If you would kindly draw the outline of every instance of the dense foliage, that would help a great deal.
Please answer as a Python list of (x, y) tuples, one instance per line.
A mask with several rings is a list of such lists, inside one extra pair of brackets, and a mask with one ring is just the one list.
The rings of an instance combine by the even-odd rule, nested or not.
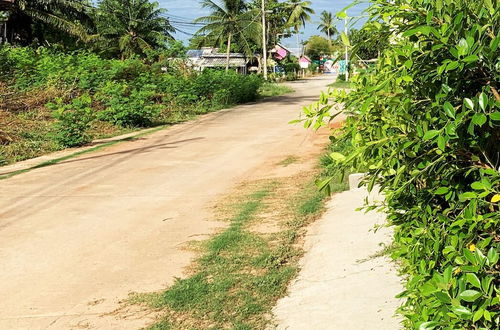
[(72, 1), (60, 0), (16, 0), (2, 9), (8, 10), (9, 15), (7, 21), (7, 36), (10, 42), (14, 42), (24, 44), (28, 44), (34, 42), (43, 43), (47, 41), (52, 42), (62, 38), (72, 42), (76, 39), (86, 39), (88, 36), (88, 30), (93, 24), (87, 9), (88, 1), (84, 0), (76, 0)]
[[(379, 31), (381, 37), (392, 31), (391, 46), (384, 51), (375, 71), (354, 79), (355, 89), (350, 92), (334, 91), (322, 95), (319, 102), (305, 109), (307, 126), (321, 127), (323, 120), (332, 116), (330, 99), (344, 103), (348, 117), (341, 141), (349, 141), (353, 147), (350, 154), (333, 152), (330, 156), (335, 167), (347, 169), (362, 166), (368, 168), (365, 183), (370, 190), (378, 184), (385, 197), (385, 202), (378, 206), (388, 213), (388, 222), (394, 226), (395, 256), (406, 279), (406, 290), (400, 294), (404, 301), (400, 311), (408, 328), (431, 329), (498, 329), (500, 316), (499, 294), (500, 198), (500, 49), (500, 3), (494, 0), (373, 0), (369, 12), (371, 18), (366, 28)], [(328, 187), (329, 180), (324, 180), (319, 186)]]
[[(352, 56), (355, 56), (354, 60), (361, 59), (366, 60), (378, 58), (379, 54), (383, 52), (385, 48), (390, 47), (389, 40), (389, 35), (388, 31), (381, 31), (378, 29), (371, 28), (368, 26), (363, 29), (353, 29), (349, 31), (349, 40), (353, 47), (352, 52)], [(385, 28), (389, 28), (387, 26)]]
[(99, 48), (103, 52), (107, 54), (118, 56), (122, 58), (129, 58), (135, 55), (145, 55), (154, 49), (163, 48), (166, 41), (173, 39), (171, 33), (175, 31), (168, 19), (163, 16), (167, 10), (158, 8), (158, 3), (147, 0), (101, 0), (96, 11), (95, 18), (98, 36)]
[(305, 52), (310, 58), (314, 59), (318, 59), (324, 55), (330, 55), (334, 51), (335, 47), (333, 47), (331, 41), (321, 36), (313, 35), (307, 41), (305, 48)]
[[(137, 59), (122, 60), (108, 60), (89, 52), (61, 53), (44, 48), (37, 49), (2, 47), (0, 51), (0, 80), (10, 86), (10, 92), (0, 94), (7, 98), (19, 92), (28, 92), (33, 95), (46, 90), (56, 89), (58, 96), (51, 99), (48, 106), (56, 119), (57, 140), (66, 146), (80, 145), (89, 141), (91, 137), (88, 132), (92, 122), (97, 120), (124, 127), (141, 127), (170, 122), (173, 114), (180, 113), (202, 113), (222, 108), (226, 106), (256, 100), (262, 80), (257, 75), (245, 76), (232, 72), (212, 71), (208, 70), (201, 73), (193, 73), (189, 71), (165, 73), (157, 63), (149, 65)], [(3, 107), (8, 106), (9, 102), (5, 102)]]

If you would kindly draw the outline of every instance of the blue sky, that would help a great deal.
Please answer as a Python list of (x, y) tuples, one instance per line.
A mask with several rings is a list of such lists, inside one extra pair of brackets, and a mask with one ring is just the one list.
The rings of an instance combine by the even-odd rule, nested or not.
[[(160, 4), (160, 6), (168, 10), (168, 15), (173, 15), (172, 20), (181, 21), (191, 21), (196, 18), (204, 15), (206, 12), (199, 3), (199, 0), (157, 0)], [(319, 21), (319, 13), (324, 10), (335, 13), (352, 3), (352, 0), (309, 0), (312, 1), (312, 6), (316, 13), (312, 18), (312, 22), (307, 24), (300, 37), (300, 39), (306, 40), (310, 35), (320, 34), (317, 28)], [(362, 4), (349, 9), (348, 14), (349, 16), (354, 17), (361, 15), (362, 11), (368, 6), (366, 4)], [(174, 23), (173, 25), (186, 32), (190, 33), (194, 33), (197, 28), (187, 25)], [(292, 47), (296, 45), (296, 37), (294, 37), (284, 41), (285, 45)], [(182, 33), (178, 33), (174, 36), (180, 40), (188, 40), (190, 36)], [(343, 22), (339, 22), (338, 29), (344, 29)]]

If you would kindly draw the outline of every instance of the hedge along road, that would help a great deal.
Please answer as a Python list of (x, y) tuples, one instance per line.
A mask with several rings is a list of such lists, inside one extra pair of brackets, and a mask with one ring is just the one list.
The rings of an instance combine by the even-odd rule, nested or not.
[(296, 92), (254, 104), (247, 104), (207, 115), (197, 120), (162, 130), (137, 140), (118, 144), (0, 181), (0, 328), (70, 328), (74, 327), (137, 328), (148, 324), (139, 310), (110, 314), (129, 293), (160, 290), (173, 282), (174, 277), (182, 276), (193, 255), (182, 249), (186, 242), (205, 237), (223, 224), (213, 220), (209, 207), (218, 197), (266, 166), (270, 166), (288, 155), (303, 155), (315, 147), (317, 156), (327, 139), (305, 130), (299, 125), (288, 125), (289, 121), (298, 117), (301, 107), (314, 101), (333, 78), (326, 76), (292, 83)]

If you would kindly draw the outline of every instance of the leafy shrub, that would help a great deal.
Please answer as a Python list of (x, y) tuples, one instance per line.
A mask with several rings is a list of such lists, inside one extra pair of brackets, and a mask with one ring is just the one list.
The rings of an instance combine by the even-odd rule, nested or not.
[(85, 94), (72, 100), (71, 104), (64, 104), (62, 100), (60, 99), (48, 106), (54, 110), (53, 114), (56, 119), (58, 119), (54, 126), (55, 132), (55, 139), (61, 146), (70, 147), (81, 146), (91, 141), (92, 137), (88, 132), (91, 126), (91, 122), (95, 119), (94, 112), (91, 107), (92, 103), (92, 98), (87, 94)]
[(353, 79), (356, 87), (350, 94), (340, 89), (321, 96), (321, 101), (305, 109), (307, 126), (322, 124), (332, 107), (328, 99), (344, 103), (348, 117), (342, 141), (349, 140), (353, 147), (349, 154), (334, 153), (331, 158), (341, 170), (363, 165), (368, 169), (365, 183), (370, 190), (378, 184), (385, 196), (385, 202), (378, 206), (388, 214), (388, 220), (395, 228), (394, 240), (396, 248), (393, 256), (401, 261), (401, 270), (406, 276), (406, 290), (399, 296), (405, 299), (400, 311), (408, 328), (429, 329), (495, 329), (499, 327), (500, 312), (498, 280), (500, 276), (499, 260), (500, 184), (500, 96), (498, 92), (500, 79), (500, 34), (500, 5), (498, 1), (484, 0), (471, 1), (463, 0), (374, 0), (370, 9), (371, 19), (368, 27), (383, 33), (392, 30), (391, 47), (385, 51), (374, 72), (368, 72)]
[[(108, 122), (120, 127), (147, 127), (163, 120), (169, 122), (169, 115), (185, 111), (181, 118), (188, 118), (190, 114), (204, 113), (232, 105), (256, 100), (263, 79), (255, 75), (243, 76), (232, 71), (208, 70), (201, 73), (185, 73), (177, 75), (162, 72), (158, 65), (145, 63), (137, 59), (117, 60), (104, 59), (95, 54), (85, 51), (66, 53), (43, 47), (39, 48), (0, 46), (0, 79), (16, 90), (28, 95), (33, 91), (48, 90), (64, 90), (66, 95), (85, 95), (66, 104), (60, 98), (50, 108), (57, 108), (56, 115), (59, 120), (56, 126), (60, 132), (54, 136), (57, 141), (66, 146), (76, 146), (88, 142), (87, 126), (92, 118)], [(94, 106), (93, 112), (88, 110)]]
[(154, 85), (145, 85), (140, 89), (131, 89), (126, 83), (114, 82), (109, 82), (100, 89), (96, 95), (96, 99), (105, 105), (105, 109), (99, 112), (97, 116), (101, 120), (105, 121), (125, 127), (142, 127), (149, 126), (157, 120), (161, 111), (161, 105), (155, 104), (154, 97), (156, 94)]
[(290, 73), (296, 73), (296, 72), (301, 70), (301, 68), (299, 64), (297, 63), (289, 62), (284, 64), (284, 69), (287, 74)]

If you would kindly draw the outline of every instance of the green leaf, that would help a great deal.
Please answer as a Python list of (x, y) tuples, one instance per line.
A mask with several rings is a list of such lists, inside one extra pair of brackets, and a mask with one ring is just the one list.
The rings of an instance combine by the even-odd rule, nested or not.
[(484, 184), (482, 182), (476, 181), (471, 184), (471, 187), (475, 190), (485, 190), (486, 188)]
[(345, 11), (342, 11), (338, 12), (336, 16), (341, 19), (343, 19), (347, 18), (347, 13)]
[(472, 273), (467, 273), (466, 275), (467, 281), (475, 287), (481, 289), (481, 284), (479, 279), (476, 274)]
[(347, 158), (342, 154), (337, 152), (333, 152), (328, 156), (334, 160), (339, 162), (342, 161), (343, 161)]
[(474, 290), (465, 290), (459, 294), (459, 298), (467, 302), (472, 302), (476, 300), (482, 295), (481, 292)]
[(474, 110), (474, 103), (471, 99), (467, 98), (465, 98), (464, 101), (465, 104), (469, 109)]
[[(472, 122), (477, 126), (482, 126), (486, 123), (487, 119), (486, 115), (482, 113), (475, 113), (472, 118)], [(481, 105), (481, 102), (480, 103)]]
[(348, 47), (352, 46), (351, 45), (348, 37), (345, 33), (346, 32), (342, 32), (341, 37), (341, 39), (344, 45)]
[(499, 255), (495, 248), (493, 247), (491, 247), (488, 252), (487, 255), (487, 257), (489, 265), (496, 265), (499, 259)]
[(451, 309), (454, 313), (462, 318), (467, 319), (471, 317), (472, 315), (471, 311), (467, 308), (463, 306), (452, 306)]
[(498, 36), (490, 42), (490, 47), (493, 51), (497, 51), (496, 50), (498, 47), (500, 43), (500, 35)]
[(420, 324), (418, 330), (432, 330), (436, 328), (439, 324), (438, 322), (434, 321), (428, 321)]
[(459, 66), (459, 62), (457, 61), (453, 61), (449, 63), (446, 68), (446, 71), (450, 71), (455, 69)]
[(444, 106), (443, 107), (445, 111), (445, 112), (449, 117), (454, 118), (455, 118), (456, 111), (455, 110), (453, 106), (450, 102), (445, 102)]
[(482, 309), (479, 309), (474, 313), (473, 318), (473, 322), (477, 322), (483, 315), (484, 311), (484, 309), (480, 308)]
[(446, 146), (446, 142), (445, 138), (441, 135), (439, 135), (437, 141), (438, 148), (443, 151), (444, 151)]
[(473, 192), (466, 192), (461, 194), (460, 193), (459, 198), (462, 200), (477, 198), (477, 194)]
[(491, 120), (498, 121), (500, 121), (500, 112), (498, 111), (494, 112), (489, 114), (491, 115), (489, 115)]
[(427, 131), (424, 135), (423, 139), (426, 140), (430, 140), (437, 136), (439, 133), (439, 131), (437, 130), (431, 130)]
[(486, 110), (488, 103), (488, 99), (487, 95), (483, 92), (479, 95), (479, 104), (481, 108), (483, 111)]
[(476, 55), (470, 55), (466, 57), (462, 60), (467, 63), (475, 62), (479, 60), (479, 57)]
[(442, 195), (448, 193), (449, 189), (448, 187), (439, 187), (434, 193), (437, 195)]
[(324, 189), (329, 185), (333, 178), (331, 177), (330, 177), (323, 180), (319, 181), (316, 182), (316, 185), (320, 191)]
[(442, 292), (435, 292), (434, 295), (435, 295), (437, 299), (446, 304), (450, 303), (451, 301), (451, 299), (446, 293)]

